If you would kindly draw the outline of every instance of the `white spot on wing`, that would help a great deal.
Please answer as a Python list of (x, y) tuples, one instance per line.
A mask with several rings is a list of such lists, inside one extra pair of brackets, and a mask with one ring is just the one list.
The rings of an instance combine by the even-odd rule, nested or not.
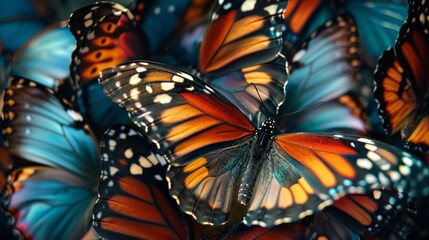
[(93, 20), (92, 19), (88, 19), (90, 20), (86, 20), (84, 23), (85, 28), (86, 27), (91, 27), (89, 26), (93, 25)]
[(74, 121), (83, 121), (83, 116), (79, 113), (73, 110), (69, 109), (68, 108), (67, 113)]
[(371, 169), (373, 167), (373, 163), (369, 160), (365, 158), (360, 158), (362, 159), (357, 159), (357, 164), (360, 168), (367, 169)]
[(154, 99), (154, 103), (167, 104), (171, 102), (172, 101), (172, 97), (170, 95), (166, 94), (159, 94), (161, 95), (157, 95)]
[(144, 172), (143, 171), (142, 167), (141, 167), (138, 165), (134, 163), (132, 165), (131, 163), (130, 169), (130, 173), (134, 175), (140, 175)]
[(173, 82), (182, 83), (184, 82), (184, 78), (180, 76), (176, 75), (173, 75), (172, 80)]
[(175, 85), (175, 83), (169, 82), (162, 82), (161, 85), (161, 89), (164, 91), (169, 91), (173, 89), (174, 89)]
[(255, 8), (256, 2), (256, 0), (245, 0), (241, 6), (241, 9), (239, 9), (243, 12), (251, 11)]
[(148, 161), (148, 159), (144, 157), (141, 156), (139, 159), (139, 162), (141, 166), (145, 168), (149, 168), (153, 166), (152, 165), (150, 161)]
[(129, 159), (131, 159), (133, 156), (133, 152), (131, 148), (129, 148), (124, 151), (124, 156)]
[(136, 68), (136, 71), (139, 73), (147, 71), (148, 70), (144, 67), (140, 66)]

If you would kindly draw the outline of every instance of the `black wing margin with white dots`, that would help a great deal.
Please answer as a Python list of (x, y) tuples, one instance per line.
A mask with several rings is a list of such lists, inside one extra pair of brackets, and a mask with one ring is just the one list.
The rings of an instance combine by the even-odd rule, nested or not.
[(102, 163), (102, 173), (99, 185), (99, 196), (93, 211), (93, 226), (97, 233), (104, 239), (153, 239), (157, 238), (166, 239), (186, 239), (189, 234), (186, 220), (179, 210), (175, 201), (170, 197), (165, 177), (166, 165), (165, 159), (158, 153), (156, 148), (150, 140), (138, 130), (126, 125), (115, 125), (106, 132), (101, 141)]
[(101, 70), (131, 60), (145, 57), (147, 53), (148, 45), (145, 35), (138, 25), (134, 15), (126, 8), (117, 3), (99, 2), (76, 10), (71, 16), (69, 22), (69, 27), (77, 42), (75, 50), (73, 51), (72, 60), (70, 67), (72, 79), (76, 85), (83, 85), (87, 82), (97, 78)]

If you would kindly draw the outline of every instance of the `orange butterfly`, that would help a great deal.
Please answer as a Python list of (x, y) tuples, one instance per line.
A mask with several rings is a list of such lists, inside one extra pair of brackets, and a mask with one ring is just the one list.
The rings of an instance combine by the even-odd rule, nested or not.
[(108, 96), (117, 103), (126, 108), (133, 120), (145, 131), (150, 139), (170, 162), (167, 176), (169, 180), (170, 192), (180, 205), (183, 211), (193, 216), (199, 223), (221, 225), (226, 221), (233, 205), (236, 201), (248, 207), (246, 219), (248, 224), (259, 224), (263, 226), (271, 226), (286, 222), (296, 221), (328, 206), (336, 199), (347, 193), (363, 192), (383, 187), (397, 189), (401, 192), (407, 189), (411, 198), (419, 188), (410, 187), (422, 184), (420, 180), (425, 179), (428, 173), (422, 163), (407, 153), (384, 143), (364, 138), (350, 136), (302, 133), (277, 135), (275, 131), (276, 121), (270, 117), (258, 127), (232, 103), (211, 87), (198, 79), (182, 71), (152, 62), (133, 62), (105, 70), (100, 77), (100, 83)]
[(379, 104), (379, 114), (382, 118), (385, 129), (388, 134), (399, 132), (406, 148), (429, 153), (429, 98), (428, 94), (429, 88), (429, 70), (427, 67), (429, 63), (429, 21), (426, 19), (429, 14), (429, 2), (411, 1), (409, 8), (409, 16), (406, 22), (401, 29), (394, 49), (390, 49), (385, 52), (380, 59), (374, 77), (376, 86), (375, 89), (375, 97)]

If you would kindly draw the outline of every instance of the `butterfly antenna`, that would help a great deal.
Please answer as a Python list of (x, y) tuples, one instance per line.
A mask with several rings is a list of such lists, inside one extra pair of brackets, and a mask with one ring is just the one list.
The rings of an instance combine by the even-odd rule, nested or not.
[(252, 83), (251, 83), (254, 87), (257, 94), (260, 100), (262, 107), (264, 110), (265, 117), (266, 115), (268, 118), (269, 114), (268, 116), (268, 111), (262, 99), (258, 90), (256, 86), (256, 84)]
[(284, 115), (280, 115), (276, 118), (281, 118), (297, 114), (308, 111), (312, 109), (314, 109), (327, 102), (325, 101), (320, 101), (318, 102), (313, 104), (303, 109), (299, 109), (293, 112), (282, 114)]

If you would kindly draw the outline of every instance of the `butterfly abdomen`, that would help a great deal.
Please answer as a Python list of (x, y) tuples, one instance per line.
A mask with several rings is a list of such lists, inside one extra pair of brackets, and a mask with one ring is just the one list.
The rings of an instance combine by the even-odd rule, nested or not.
[(270, 149), (271, 149), (273, 137), (274, 135), (275, 121), (271, 119), (267, 119), (263, 124), (260, 129), (256, 132), (254, 141), (250, 150), (250, 158), (247, 165), (246, 164), (246, 169), (241, 180), (238, 197), (238, 201), (242, 204), (246, 205), (249, 201), (253, 191), (254, 186), (262, 164), (267, 158)]

